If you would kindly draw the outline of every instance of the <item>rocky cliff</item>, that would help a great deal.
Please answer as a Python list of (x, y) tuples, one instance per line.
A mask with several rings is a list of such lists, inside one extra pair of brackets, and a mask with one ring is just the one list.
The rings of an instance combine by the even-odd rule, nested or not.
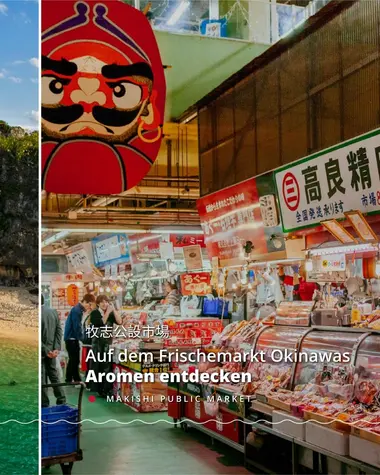
[(23, 273), (37, 273), (38, 265), (38, 219), (39, 181), (38, 132), (21, 134), (19, 128), (13, 134), (13, 128), (0, 121), (0, 266), (9, 268), (14, 267), (21, 269)]

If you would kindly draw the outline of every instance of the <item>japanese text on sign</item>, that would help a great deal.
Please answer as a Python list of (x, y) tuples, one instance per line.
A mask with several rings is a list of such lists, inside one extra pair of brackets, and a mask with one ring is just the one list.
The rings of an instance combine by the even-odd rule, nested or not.
[(217, 232), (223, 231), (223, 232), (234, 229), (238, 226), (254, 222), (255, 219), (253, 209), (248, 207), (247, 208), (239, 210), (233, 213), (224, 216), (219, 219), (216, 219), (212, 221), (206, 221), (202, 223), (202, 227), (206, 237)]
[(206, 206), (206, 212), (210, 212), (228, 207), (228, 206), (232, 206), (239, 203), (244, 201), (245, 198), (244, 193), (240, 193), (222, 200), (219, 200)]
[(334, 150), (327, 150), (315, 158), (306, 159), (299, 163), (276, 172), (276, 182), (280, 197), (280, 205), (283, 221), (284, 230), (288, 231), (319, 223), (324, 220), (333, 218), (339, 219), (344, 217), (344, 212), (355, 209), (365, 212), (380, 212), (380, 129), (351, 142), (346, 142)]
[(198, 273), (185, 274), (181, 275), (181, 287), (183, 295), (206, 295), (210, 290), (210, 280), (211, 278), (209, 273), (204, 272)]
[(88, 339), (101, 338), (126, 338), (130, 339), (141, 338), (156, 338), (169, 339), (169, 329), (167, 325), (155, 326), (148, 325), (146, 326), (133, 325), (126, 327), (122, 325), (115, 328), (106, 325), (103, 327), (96, 327), (90, 326), (86, 328), (86, 335)]

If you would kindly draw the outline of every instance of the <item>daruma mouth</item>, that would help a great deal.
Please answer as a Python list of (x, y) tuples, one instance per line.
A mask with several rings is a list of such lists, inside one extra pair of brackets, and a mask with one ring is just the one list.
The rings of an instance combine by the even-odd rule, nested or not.
[[(92, 110), (92, 114), (96, 122), (97, 122), (105, 127), (122, 127), (130, 124), (137, 118), (140, 112), (140, 108), (130, 111), (125, 111), (107, 108), (100, 106), (94, 106)], [(68, 126), (79, 119), (84, 115), (84, 107), (80, 104), (77, 104), (69, 106), (60, 106), (52, 108), (42, 107), (41, 114), (43, 119), (53, 124), (61, 125), (66, 125)]]
[(101, 106), (95, 106), (92, 112), (95, 119), (100, 123), (106, 126), (114, 127), (118, 127), (125, 126), (131, 123), (136, 119), (140, 112), (140, 108), (133, 110), (126, 111), (113, 109), (109, 109)]

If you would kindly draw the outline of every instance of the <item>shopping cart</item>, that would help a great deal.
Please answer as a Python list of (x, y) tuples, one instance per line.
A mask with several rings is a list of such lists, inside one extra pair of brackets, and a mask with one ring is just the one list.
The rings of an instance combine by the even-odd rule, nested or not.
[[(42, 408), (41, 449), (41, 466), (47, 468), (53, 465), (60, 464), (63, 474), (71, 474), (72, 468), (74, 463), (83, 459), (82, 451), (80, 447), (81, 417), (82, 400), (85, 384), (81, 383), (78, 399), (78, 403), (77, 407), (69, 405), (59, 405), (46, 408)], [(75, 386), (77, 383), (61, 383), (55, 384), (42, 385), (42, 389), (60, 387)]]

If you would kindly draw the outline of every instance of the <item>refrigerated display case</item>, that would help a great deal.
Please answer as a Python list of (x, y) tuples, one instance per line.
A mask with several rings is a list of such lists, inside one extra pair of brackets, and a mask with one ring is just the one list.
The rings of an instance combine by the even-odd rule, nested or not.
[[(293, 447), (303, 446), (309, 450), (311, 455), (324, 454), (332, 459), (339, 458), (345, 466), (359, 467), (368, 474), (371, 467), (369, 458), (349, 457), (349, 438), (354, 437), (356, 442), (370, 441), (376, 448), (380, 442), (380, 333), (371, 333), (365, 330), (286, 326), (279, 325), (271, 327), (265, 327), (258, 332), (252, 346), (252, 351), (256, 354), (262, 350), (265, 354), (265, 361), (249, 363), (248, 370), (254, 377), (250, 388), (245, 387), (242, 394), (246, 395), (245, 419), (239, 411), (234, 412), (236, 428), (236, 434), (228, 433), (222, 426), (211, 427), (211, 423), (199, 425), (209, 419), (224, 420), (228, 413), (222, 403), (216, 416), (211, 417), (204, 413), (202, 400), (197, 411), (194, 403), (184, 402), (174, 417), (190, 426), (196, 420), (194, 427), (236, 448), (246, 451), (248, 444), (242, 445), (242, 441), (246, 439), (250, 425), (255, 431), (257, 429), (290, 441)], [(295, 421), (296, 425), (290, 424), (291, 429), (302, 427), (303, 437), (287, 434), (285, 427), (279, 428), (271, 423), (271, 415), (276, 410), (276, 416)], [(319, 355), (327, 355), (321, 363), (308, 362), (306, 358), (299, 358), (303, 354), (309, 357), (312, 353)], [(358, 397), (356, 389), (361, 380), (357, 378), (362, 378), (366, 391), (362, 391), (363, 404), (357, 404)], [(293, 360), (280, 361), (280, 353), (297, 355)], [(379, 417), (379, 426), (370, 432), (364, 424), (376, 422)], [(272, 410), (263, 414), (255, 407), (264, 407)], [(324, 435), (317, 444), (314, 431)], [(302, 426), (302, 421), (310, 419), (316, 422)], [(357, 421), (360, 426), (351, 428), (352, 421)], [(293, 463), (304, 463), (296, 457)], [(221, 388), (215, 387), (216, 394), (220, 394)], [(258, 419), (267, 423), (254, 424)], [(339, 444), (336, 449), (333, 442), (339, 440)], [(202, 395), (202, 385), (198, 386)], [(334, 354), (338, 361), (333, 359)]]
[[(253, 347), (256, 354), (262, 352), (265, 356), (262, 361), (257, 362), (255, 361), (251, 362), (248, 367), (248, 372), (252, 374), (252, 382), (246, 384), (242, 392), (247, 395), (251, 395), (257, 392), (266, 393), (279, 388), (286, 389), (291, 389), (294, 372), (293, 356), (296, 352), (303, 337), (308, 333), (309, 329), (304, 327), (278, 326), (274, 326), (265, 328), (259, 333), (254, 343)], [(288, 356), (288, 358), (283, 357)]]
[[(315, 379), (318, 373), (327, 367), (339, 367), (343, 371), (347, 371), (354, 366), (356, 350), (363, 339), (368, 334), (361, 332), (338, 330), (326, 330), (322, 328), (313, 328), (305, 336), (300, 345), (299, 352), (306, 355), (303, 359), (296, 364), (295, 373), (292, 389), (306, 385)], [(318, 362), (312, 361), (311, 353), (322, 355), (318, 358)]]
[(360, 344), (357, 353), (355, 365), (355, 376), (356, 380), (355, 397), (361, 403), (367, 405), (377, 405), (380, 409), (380, 334), (370, 334), (363, 339)]

